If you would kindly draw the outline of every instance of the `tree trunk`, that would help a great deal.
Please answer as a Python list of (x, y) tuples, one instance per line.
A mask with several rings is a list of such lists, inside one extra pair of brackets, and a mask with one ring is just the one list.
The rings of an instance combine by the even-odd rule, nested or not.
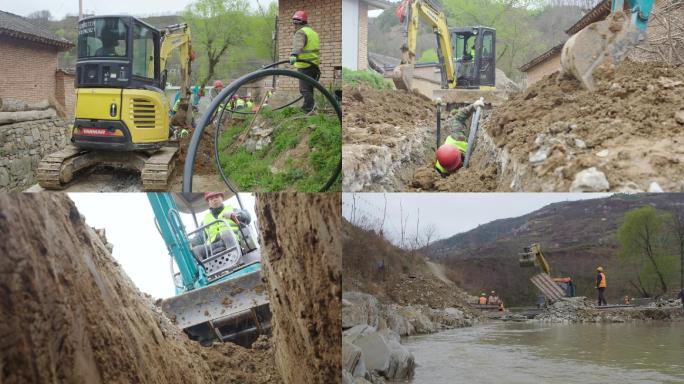
[(653, 265), (660, 282), (661, 288), (663, 290), (663, 294), (667, 293), (667, 286), (664, 280), (663, 275), (660, 270), (655, 259), (655, 256), (653, 251), (651, 238), (650, 234), (651, 234), (648, 224), (646, 224), (644, 229), (645, 229), (644, 245), (645, 247), (646, 255)]
[(273, 314), (273, 334), (276, 364), (285, 384), (300, 383), (336, 383), (340, 382), (341, 362), (341, 211), (341, 194), (285, 193), (259, 193), (256, 197), (256, 210), (261, 228), (263, 275), (268, 282), (271, 310)]

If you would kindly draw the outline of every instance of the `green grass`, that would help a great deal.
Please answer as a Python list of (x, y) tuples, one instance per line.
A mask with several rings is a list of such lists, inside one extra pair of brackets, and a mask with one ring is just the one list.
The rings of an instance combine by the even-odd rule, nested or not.
[[(241, 190), (254, 191), (269, 191), (292, 190), (308, 192), (317, 192), (332, 174), (339, 162), (341, 155), (341, 127), (336, 115), (319, 114), (305, 118), (298, 108), (287, 108), (281, 111), (264, 111), (260, 113), (257, 124), (265, 124), (270, 127), (275, 127), (271, 137), (273, 142), (261, 150), (251, 153), (243, 146), (236, 148), (235, 140), (247, 130), (251, 119), (246, 119), (241, 123), (223, 132), (219, 139), (220, 159), (224, 172)], [(309, 133), (309, 144), (308, 153), (304, 153), (300, 159), (287, 158), (291, 149), (294, 149)], [(329, 191), (341, 191), (341, 178), (338, 178)], [(272, 173), (271, 167), (278, 162), (279, 168), (277, 173)]]
[(343, 82), (354, 86), (361, 85), (366, 85), (376, 89), (392, 89), (393, 85), (391, 81), (386, 79), (380, 74), (376, 72), (368, 70), (364, 71), (354, 71), (343, 67)]

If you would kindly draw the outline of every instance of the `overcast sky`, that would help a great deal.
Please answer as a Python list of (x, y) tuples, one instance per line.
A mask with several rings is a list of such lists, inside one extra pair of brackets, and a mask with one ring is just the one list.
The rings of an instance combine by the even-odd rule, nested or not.
[[(74, 201), (78, 209), (86, 218), (87, 225), (97, 228), (105, 228), (108, 241), (114, 245), (113, 255), (140, 290), (149, 294), (156, 298), (163, 298), (174, 296), (175, 292), (170, 269), (170, 258), (165, 244), (154, 223), (154, 215), (147, 196), (143, 193), (70, 193), (69, 197)], [(254, 196), (250, 194), (239, 194), (246, 209), (249, 210), (255, 222), (254, 203)], [(196, 229), (191, 215), (182, 215), (187, 232)], [(239, 207), (234, 197), (227, 201), (234, 207)], [(203, 219), (205, 211), (196, 216), (199, 222)]]
[[(101, 15), (108, 14), (127, 14), (137, 16), (160, 15), (165, 15), (174, 14), (185, 9), (186, 6), (193, 2), (188, 0), (108, 0), (83, 0), (84, 13)], [(29, 0), (25, 1), (17, 0), (0, 0), (0, 10), (24, 16), (36, 11), (43, 10), (49, 10), (52, 15), (55, 19), (61, 19), (67, 14), (78, 15), (79, 0)], [(277, 0), (258, 0), (261, 5), (265, 7)], [(256, 8), (257, 0), (250, 0)]]
[[(516, 217), (526, 214), (554, 202), (606, 197), (611, 194), (569, 193), (422, 193), (386, 193), (387, 208), (384, 231), (395, 243), (401, 226), (401, 205), (405, 218), (408, 214), (406, 239), (415, 237), (417, 217), (420, 216), (420, 229), (433, 222), (437, 227), (438, 238), (446, 238), (469, 230), (497, 219)], [(343, 215), (350, 221), (355, 198), (356, 222), (362, 215), (382, 219), (385, 201), (382, 193), (343, 193)]]

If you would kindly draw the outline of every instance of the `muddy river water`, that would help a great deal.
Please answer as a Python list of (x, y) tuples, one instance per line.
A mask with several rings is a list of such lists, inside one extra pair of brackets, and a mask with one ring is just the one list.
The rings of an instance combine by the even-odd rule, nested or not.
[(432, 334), (406, 338), (401, 342), (414, 354), (417, 365), (414, 378), (411, 383), (451, 384), (456, 383), (620, 383), (684, 383), (684, 322), (654, 322), (610, 324), (543, 324), (528, 322), (524, 323), (491, 323)]

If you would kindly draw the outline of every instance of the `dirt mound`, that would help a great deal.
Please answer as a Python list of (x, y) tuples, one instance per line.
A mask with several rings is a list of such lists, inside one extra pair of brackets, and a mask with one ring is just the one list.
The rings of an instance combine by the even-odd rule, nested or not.
[(230, 344), (222, 344), (206, 349), (191, 341), (159, 311), (150, 298), (140, 293), (109, 253), (106, 241), (87, 225), (72, 202), (64, 194), (0, 194), (0, 231), (3, 235), (0, 263), (0, 317), (0, 335), (4, 341), (0, 353), (0, 383), (82, 382), (93, 383), (280, 383), (275, 367), (270, 349), (250, 350)]
[(555, 73), (546, 77), (523, 92), (513, 95), (507, 103), (496, 108), (482, 124), (483, 128), (471, 161), (471, 167), (445, 178), (435, 173), (429, 163), (416, 173), (411, 185), (414, 189), (448, 191), (569, 191), (579, 172), (594, 167), (605, 175), (611, 191), (635, 192), (648, 190), (654, 181), (665, 191), (678, 191), (684, 187), (681, 182), (684, 177), (684, 146), (684, 67), (672, 67), (651, 63), (645, 64), (626, 61), (615, 70), (603, 69), (595, 75), (598, 85), (596, 93), (585, 90), (576, 79)]
[(339, 383), (341, 379), (341, 239), (341, 194), (305, 193), (259, 193), (256, 208), (262, 230), (265, 257), (264, 264), (264, 277), (268, 282), (271, 307), (273, 314), (273, 335), (276, 363), (286, 383)]
[(384, 302), (396, 303), (402, 305), (426, 305), (432, 308), (463, 307), (467, 305), (467, 293), (458, 287), (440, 280), (426, 263), (424, 257), (416, 252), (408, 252), (393, 245), (381, 236), (372, 231), (364, 230), (344, 221), (343, 226), (343, 286), (345, 291), (362, 291), (373, 295)]
[(434, 135), (435, 106), (430, 100), (420, 95), (400, 90), (379, 90), (365, 86), (345, 86), (343, 90), (343, 145), (344, 170), (345, 178), (343, 183), (345, 191), (358, 191), (403, 190), (413, 173), (413, 169), (423, 163), (426, 159), (428, 148)]

